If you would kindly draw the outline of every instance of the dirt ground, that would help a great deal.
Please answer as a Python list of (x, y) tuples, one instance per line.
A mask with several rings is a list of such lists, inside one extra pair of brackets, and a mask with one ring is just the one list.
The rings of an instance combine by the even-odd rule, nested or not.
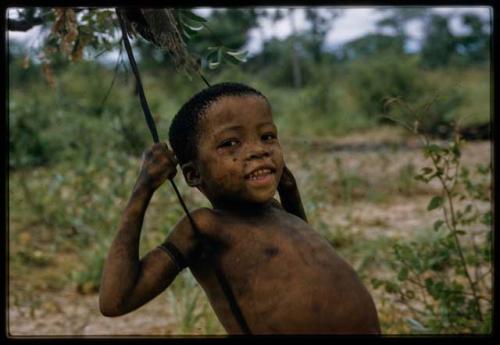
[[(95, 292), (87, 294), (78, 293), (74, 285), (68, 284), (59, 289), (50, 287), (50, 272), (47, 273), (47, 284), (41, 287), (32, 283), (26, 275), (11, 271), (9, 285), (9, 301), (7, 330), (10, 336), (70, 336), (157, 335), (162, 336), (178, 334), (176, 317), (173, 313), (172, 301), (163, 293), (145, 306), (125, 316), (114, 318), (106, 318), (100, 314), (98, 306), (98, 296)], [(355, 200), (348, 206), (322, 205), (322, 212), (328, 213), (327, 226), (341, 228), (350, 225), (349, 234), (364, 241), (385, 237), (390, 238), (403, 238), (423, 224), (432, 224), (433, 218), (426, 209), (429, 199), (428, 195), (404, 197), (396, 195), (383, 203), (376, 203), (365, 200)], [(328, 171), (332, 165), (332, 153), (341, 158), (346, 169), (368, 171), (374, 167), (384, 166), (388, 170), (396, 170), (411, 160), (416, 165), (422, 162), (418, 145), (414, 140), (405, 141), (406, 149), (391, 151), (389, 160), (385, 163), (380, 161), (381, 155), (364, 146), (365, 134), (332, 141), (308, 142), (306, 146), (315, 148), (308, 158), (314, 161)], [(465, 163), (489, 163), (491, 150), (490, 142), (477, 142), (467, 144), (463, 154)], [(307, 169), (299, 169), (302, 154), (300, 139), (288, 143), (290, 149), (285, 153), (292, 171), (297, 171), (296, 177), (299, 181), (307, 181), (309, 173)], [(66, 260), (74, 260), (76, 255), (69, 253), (43, 269), (49, 271), (62, 271)], [(374, 291), (367, 281), (366, 283), (377, 304), (378, 310), (388, 310), (381, 303), (388, 303), (380, 291)], [(387, 137), (382, 133), (377, 137), (373, 137), (372, 146), (383, 150)], [(31, 304), (21, 303), (15, 299), (25, 290), (30, 293), (34, 300)], [(353, 267), (359, 267), (360, 262), (352, 262)]]
[(76, 292), (76, 289), (70, 287), (58, 293), (45, 293), (44, 301), (41, 306), (33, 312), (25, 308), (9, 308), (8, 328), (10, 336), (98, 336), (121, 335), (170, 335), (175, 331), (168, 321), (173, 319), (166, 298), (162, 295), (133, 313), (117, 318), (108, 318), (100, 315), (97, 294), (87, 295), (82, 295)]

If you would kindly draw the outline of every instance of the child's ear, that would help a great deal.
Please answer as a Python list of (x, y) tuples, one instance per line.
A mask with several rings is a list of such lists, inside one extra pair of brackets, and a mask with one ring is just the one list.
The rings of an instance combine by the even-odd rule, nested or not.
[(189, 186), (193, 187), (197, 187), (201, 184), (201, 180), (200, 175), (196, 166), (192, 161), (182, 164), (181, 168), (186, 181)]

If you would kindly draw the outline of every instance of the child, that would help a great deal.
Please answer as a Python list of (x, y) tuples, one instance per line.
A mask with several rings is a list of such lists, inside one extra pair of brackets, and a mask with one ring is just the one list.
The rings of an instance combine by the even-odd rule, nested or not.
[[(186, 103), (174, 118), (169, 133), (169, 139), (176, 156), (163, 144), (155, 144), (144, 154), (139, 176), (120, 223), (119, 230), (110, 248), (103, 272), (100, 294), (100, 310), (106, 316), (119, 316), (134, 310), (148, 302), (168, 287), (180, 271), (187, 266), (204, 290), (218, 318), (229, 334), (241, 334), (242, 330), (215, 275), (214, 262), (207, 260), (187, 218), (183, 218), (172, 230), (164, 243), (139, 259), (139, 240), (144, 214), (154, 191), (168, 178), (175, 177), (177, 159), (187, 184), (200, 190), (210, 201), (212, 208), (203, 208), (190, 212), (203, 237), (208, 240), (214, 251), (213, 259), (227, 279), (245, 321), (252, 334), (313, 334), (328, 333), (347, 334), (380, 332), (376, 310), (372, 298), (352, 268), (336, 254), (330, 244), (311, 228), (307, 221), (293, 175), (286, 167), (269, 103), (260, 92), (247, 86), (234, 83), (222, 83), (203, 90)], [(277, 190), (282, 204), (273, 198)]]

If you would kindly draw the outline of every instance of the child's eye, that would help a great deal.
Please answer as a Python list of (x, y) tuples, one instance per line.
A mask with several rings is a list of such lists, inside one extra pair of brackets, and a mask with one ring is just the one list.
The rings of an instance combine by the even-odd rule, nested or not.
[(234, 139), (228, 139), (221, 142), (218, 147), (221, 148), (233, 147), (237, 145), (238, 144), (238, 140)]
[(267, 133), (263, 135), (262, 136), (262, 140), (267, 141), (272, 140), (277, 138), (276, 134), (272, 133)]

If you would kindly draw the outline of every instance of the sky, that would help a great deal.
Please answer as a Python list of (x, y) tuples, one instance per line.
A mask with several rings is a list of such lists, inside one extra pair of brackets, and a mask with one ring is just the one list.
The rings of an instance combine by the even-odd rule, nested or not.
[[(351, 7), (347, 8), (342, 8), (342, 15), (335, 21), (331, 30), (327, 35), (325, 45), (330, 48), (335, 48), (349, 41), (363, 36), (368, 33), (373, 33), (376, 29), (376, 22), (384, 16), (374, 8), (360, 7)], [(264, 29), (268, 33), (266, 39), (273, 37), (283, 38), (287, 36), (292, 32), (288, 20), (283, 20), (275, 25), (272, 25), (270, 21), (261, 23)], [(465, 12), (474, 12), (480, 15), (484, 18), (491, 18), (489, 7), (477, 7), (473, 8), (457, 7), (453, 8), (449, 7), (434, 8), (434, 12), (442, 14), (459, 14)], [(413, 41), (408, 49), (413, 49), (417, 48), (417, 42), (423, 37), (423, 23), (418, 21), (408, 22), (408, 32)], [(463, 27), (458, 16), (454, 16), (450, 23), (452, 32), (458, 34), (463, 33)], [(248, 48), (250, 52), (256, 52), (260, 50), (263, 41), (255, 34), (253, 39), (249, 44)], [(303, 12), (296, 11), (296, 18), (297, 26), (298, 30), (306, 28)]]
[[(375, 23), (380, 19), (382, 14), (373, 7), (343, 7), (341, 16), (335, 20), (331, 31), (327, 34), (325, 45), (328, 48), (335, 48), (349, 41), (360, 37), (368, 33), (374, 32), (376, 27)], [(261, 50), (263, 41), (273, 37), (284, 38), (291, 34), (291, 28), (289, 20), (286, 18), (273, 24), (270, 20), (261, 20), (261, 30), (254, 29), (249, 33), (250, 39), (246, 48), (250, 55), (257, 53)], [(480, 15), (484, 18), (492, 19), (492, 8), (478, 6), (460, 7), (456, 7), (435, 7), (432, 11), (443, 14), (450, 14), (454, 15), (450, 23), (452, 32), (458, 34), (463, 33), (463, 28), (457, 15), (464, 12), (474, 12)], [(422, 36), (423, 30), (422, 23), (416, 21), (408, 22), (408, 32), (411, 38), (408, 49), (413, 50), (418, 49), (418, 44), (419, 40)], [(36, 45), (39, 40), (37, 36), (40, 32), (35, 28), (25, 33), (15, 32), (9, 32), (9, 38), (23, 42), (28, 45)], [(298, 31), (302, 30), (306, 28), (306, 23), (303, 12), (298, 6), (295, 12), (295, 18), (296, 26)], [(212, 9), (208, 8), (196, 8), (195, 12), (203, 16), (208, 15)], [(9, 10), (9, 16), (15, 15), (15, 11)], [(110, 54), (111, 59), (114, 54)]]

